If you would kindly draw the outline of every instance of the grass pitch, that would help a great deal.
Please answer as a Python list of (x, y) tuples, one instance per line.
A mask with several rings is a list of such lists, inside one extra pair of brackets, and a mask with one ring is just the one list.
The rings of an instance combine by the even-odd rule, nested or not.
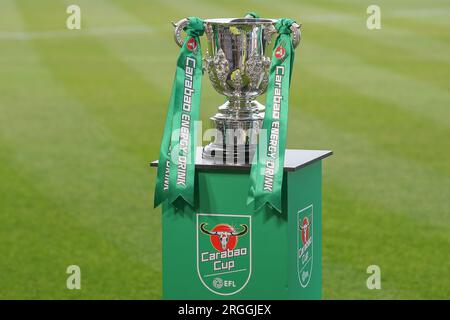
[[(450, 38), (450, 1), (377, 1), (381, 9), (382, 29), (371, 31), (366, 28), (367, 8), (373, 1), (263, 1), (76, 0), (82, 11), (82, 31), (70, 31), (65, 28), (67, 0), (0, 0), (0, 298), (70, 298), (157, 299), (161, 297), (161, 241), (160, 210), (152, 209), (155, 171), (148, 168), (148, 162), (157, 158), (178, 50), (172, 39), (171, 21), (187, 16), (212, 17), (237, 17), (254, 10), (264, 17), (289, 17), (303, 23), (303, 40), (297, 51), (291, 92), (288, 143), (289, 148), (332, 149), (336, 154), (324, 162), (324, 299), (450, 298)], [(201, 114), (205, 124), (223, 100), (204, 77)], [(66, 266), (78, 264), (82, 271), (82, 291), (66, 290)], [(366, 289), (366, 267), (373, 264), (380, 265), (382, 274), (382, 290)]]

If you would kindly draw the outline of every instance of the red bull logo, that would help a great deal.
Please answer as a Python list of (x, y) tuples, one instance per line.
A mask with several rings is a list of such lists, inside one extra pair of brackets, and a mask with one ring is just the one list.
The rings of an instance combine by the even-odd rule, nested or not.
[(228, 250), (233, 250), (236, 246), (237, 241), (238, 237), (245, 235), (247, 233), (248, 229), (247, 225), (243, 224), (241, 225), (242, 229), (238, 233), (234, 228), (227, 224), (219, 224), (214, 227), (210, 232), (206, 228), (207, 223), (202, 223), (200, 226), (201, 231), (206, 234), (210, 236), (211, 243), (215, 249), (221, 252)]

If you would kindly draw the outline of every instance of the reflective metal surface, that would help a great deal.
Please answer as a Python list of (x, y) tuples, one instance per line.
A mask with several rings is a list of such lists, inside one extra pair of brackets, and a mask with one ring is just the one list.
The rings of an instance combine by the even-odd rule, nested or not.
[(205, 60), (205, 68), (214, 87), (218, 92), (227, 96), (231, 101), (236, 100), (251, 100), (261, 94), (266, 90), (268, 78), (268, 72), (270, 65), (270, 53), (266, 55), (267, 47), (270, 42), (275, 31), (273, 26), (274, 20), (264, 19), (244, 18), (242, 19), (211, 19), (205, 21), (206, 29), (206, 34), (208, 42)]
[[(228, 102), (219, 107), (219, 112), (211, 118), (214, 128), (217, 129), (214, 141), (204, 148), (203, 157), (222, 161), (231, 159), (248, 163), (256, 149), (257, 137), (264, 115), (264, 106), (253, 100), (258, 96), (264, 93), (267, 88), (273, 43), (276, 32), (274, 19), (247, 18), (205, 19), (205, 32), (207, 40), (206, 50), (203, 67), (216, 91), (228, 97)], [(187, 18), (176, 22), (174, 35), (176, 43), (180, 46), (184, 43), (181, 37), (181, 31), (188, 23)], [(295, 24), (290, 28), (293, 32), (293, 43), (295, 48), (300, 40), (300, 26)]]

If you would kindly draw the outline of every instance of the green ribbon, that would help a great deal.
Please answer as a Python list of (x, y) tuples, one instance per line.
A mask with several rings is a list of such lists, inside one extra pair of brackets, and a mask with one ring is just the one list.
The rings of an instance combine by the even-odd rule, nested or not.
[[(282, 186), (286, 135), (287, 129), (288, 111), (289, 91), (294, 58), (294, 50), (292, 41), (290, 28), (294, 21), (290, 19), (280, 19), (274, 24), (279, 34), (274, 46), (269, 75), (269, 79), (266, 100), (265, 116), (257, 148), (252, 164), (250, 176), (250, 186), (248, 199), (248, 203), (254, 202), (254, 207), (257, 211), (266, 204), (281, 213), (282, 209), (282, 196), (281, 192)], [(263, 132), (266, 132), (267, 139), (262, 138)]]
[(255, 12), (248, 12), (245, 17), (247, 18), (251, 17), (249, 18), (260, 18), (260, 16)]
[(194, 126), (199, 117), (202, 73), (202, 57), (200, 41), (199, 37), (204, 33), (204, 21), (195, 17), (188, 17), (189, 22), (185, 29), (187, 36), (182, 47), (178, 58), (176, 71), (161, 144), (154, 201), (155, 207), (167, 200), (180, 210), (187, 204), (194, 208), (195, 152), (196, 144), (194, 140)]

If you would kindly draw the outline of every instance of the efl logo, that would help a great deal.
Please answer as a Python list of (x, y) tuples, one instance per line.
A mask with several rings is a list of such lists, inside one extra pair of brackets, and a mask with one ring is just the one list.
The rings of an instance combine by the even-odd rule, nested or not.
[(187, 49), (191, 51), (195, 51), (196, 50), (198, 45), (195, 39), (194, 38), (190, 38), (187, 43), (186, 45)]
[(281, 45), (279, 46), (278, 47), (275, 52), (275, 56), (277, 59), (281, 59), (285, 57), (286, 52), (285, 48)]

